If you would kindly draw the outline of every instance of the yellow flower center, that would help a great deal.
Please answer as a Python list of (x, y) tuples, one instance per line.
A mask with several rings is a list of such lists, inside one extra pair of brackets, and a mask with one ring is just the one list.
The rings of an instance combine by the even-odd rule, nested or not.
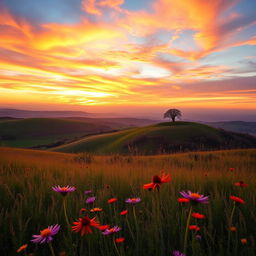
[(200, 198), (202, 196), (200, 194), (196, 193), (191, 193), (191, 197), (195, 198), (196, 199)]
[(47, 228), (45, 229), (41, 231), (40, 230), (40, 234), (42, 237), (46, 237), (50, 235), (51, 234), (51, 230)]
[(68, 190), (68, 188), (66, 187), (61, 187), (61, 190), (64, 192)]

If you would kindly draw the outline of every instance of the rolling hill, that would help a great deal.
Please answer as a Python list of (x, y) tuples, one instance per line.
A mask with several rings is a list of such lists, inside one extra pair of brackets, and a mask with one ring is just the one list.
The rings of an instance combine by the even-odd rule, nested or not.
[(190, 122), (178, 122), (172, 123), (167, 122), (143, 127), (127, 129), (128, 130), (92, 136), (64, 145), (51, 149), (52, 151), (67, 152), (91, 152), (97, 154), (137, 154), (141, 155), (156, 154), (202, 150), (226, 149), (237, 148), (252, 148), (256, 147), (256, 140), (253, 136), (229, 132), (202, 124)]
[(127, 128), (129, 127), (142, 126), (148, 125), (157, 122), (155, 121), (146, 119), (126, 118), (90, 118), (78, 117), (56, 118), (29, 118), (25, 119), (8, 117), (0, 117), (0, 145), (5, 146), (19, 147), (47, 148), (63, 144), (89, 135), (109, 132)]
[(26, 147), (30, 147), (45, 148), (55, 145), (63, 144), (68, 141), (79, 138), (86, 135), (100, 133), (109, 131), (114, 129), (106, 125), (76, 120), (43, 118), (14, 119), (10, 119), (6, 118), (0, 122), (0, 146)]

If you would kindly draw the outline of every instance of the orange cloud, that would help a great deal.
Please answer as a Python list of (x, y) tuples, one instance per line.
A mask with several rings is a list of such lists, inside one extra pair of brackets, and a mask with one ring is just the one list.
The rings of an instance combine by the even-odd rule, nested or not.
[[(158, 0), (153, 3), (153, 12), (145, 11), (124, 11), (119, 7), (123, 4), (123, 0), (85, 0), (82, 6), (87, 13), (97, 15), (97, 23), (83, 17), (79, 23), (71, 24), (50, 23), (33, 25), (24, 19), (16, 17), (4, 9), (0, 14), (0, 97), (10, 99), (13, 93), (14, 99), (27, 100), (37, 102), (41, 97), (45, 103), (55, 102), (59, 104), (89, 105), (134, 104), (149, 104), (153, 105), (160, 101), (164, 104), (172, 103), (192, 105), (198, 102), (211, 102), (218, 101), (222, 104), (230, 102), (247, 101), (251, 104), (255, 98), (255, 90), (249, 93), (241, 92), (234, 96), (234, 92), (218, 92), (219, 88), (209, 89), (208, 85), (196, 87), (192, 83), (226, 78), (232, 75), (232, 66), (214, 64), (204, 65), (200, 63), (201, 58), (213, 52), (242, 45), (256, 45), (256, 37), (226, 41), (225, 35), (236, 34), (233, 29), (239, 26), (235, 23), (243, 18), (238, 15), (232, 15), (225, 21), (221, 19), (221, 14), (233, 5), (236, 1), (206, 1), (192, 0), (176, 1)], [(100, 20), (102, 12), (107, 8), (122, 14), (122, 18), (115, 16), (115, 23), (105, 23)], [(176, 41), (181, 39), (182, 33), (187, 30), (192, 31), (191, 42), (189, 40), (184, 43), (188, 48), (177, 46)], [(160, 31), (164, 31), (165, 41), (155, 39), (155, 33)], [(242, 23), (246, 26), (251, 23), (249, 18)], [(150, 39), (145, 40), (144, 35), (150, 35)], [(227, 30), (226, 34), (222, 32)], [(205, 94), (201, 92), (210, 92)]]
[(102, 7), (104, 7), (115, 8), (115, 9), (119, 6), (124, 3), (124, 0), (88, 0), (83, 0), (82, 5), (83, 10), (88, 13), (90, 14), (97, 15), (102, 15)]

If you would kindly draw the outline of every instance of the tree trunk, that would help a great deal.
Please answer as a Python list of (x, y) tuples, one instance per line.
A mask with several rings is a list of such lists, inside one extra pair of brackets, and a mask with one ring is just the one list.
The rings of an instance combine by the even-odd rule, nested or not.
[(175, 117), (172, 117), (172, 122), (175, 122)]

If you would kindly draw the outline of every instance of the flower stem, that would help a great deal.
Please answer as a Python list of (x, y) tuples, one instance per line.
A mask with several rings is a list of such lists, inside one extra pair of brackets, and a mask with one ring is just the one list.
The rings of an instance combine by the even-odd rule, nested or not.
[(229, 253), (231, 238), (231, 232), (230, 228), (232, 225), (234, 213), (235, 211), (236, 204), (234, 201), (233, 207), (231, 213), (231, 215), (229, 221), (229, 225), (228, 229), (229, 227), (228, 236), (228, 251)]
[(186, 228), (184, 238), (184, 244), (183, 251), (186, 256), (187, 244), (188, 230), (190, 222), (192, 210), (192, 205), (191, 207), (190, 205), (189, 212), (187, 219)]
[(63, 201), (63, 208), (65, 219), (68, 227), (69, 229), (70, 225), (67, 214), (66, 205), (66, 199), (64, 196)]
[(115, 240), (115, 238), (113, 238), (113, 243), (118, 256), (122, 256), (121, 255), (117, 247)]
[(55, 254), (51, 243), (48, 243), (52, 256), (55, 256)]
[(138, 246), (139, 240), (139, 235), (138, 226), (137, 219), (136, 215), (135, 206), (131, 206), (133, 207), (133, 213), (135, 225), (136, 239), (136, 255), (138, 255), (138, 248), (139, 250)]
[(232, 226), (233, 218), (235, 210), (236, 205), (235, 201), (234, 203), (231, 214), (230, 219), (230, 228)]
[(132, 238), (133, 242), (136, 243), (133, 232), (132, 230), (128, 219), (126, 215), (126, 220), (128, 228)]

